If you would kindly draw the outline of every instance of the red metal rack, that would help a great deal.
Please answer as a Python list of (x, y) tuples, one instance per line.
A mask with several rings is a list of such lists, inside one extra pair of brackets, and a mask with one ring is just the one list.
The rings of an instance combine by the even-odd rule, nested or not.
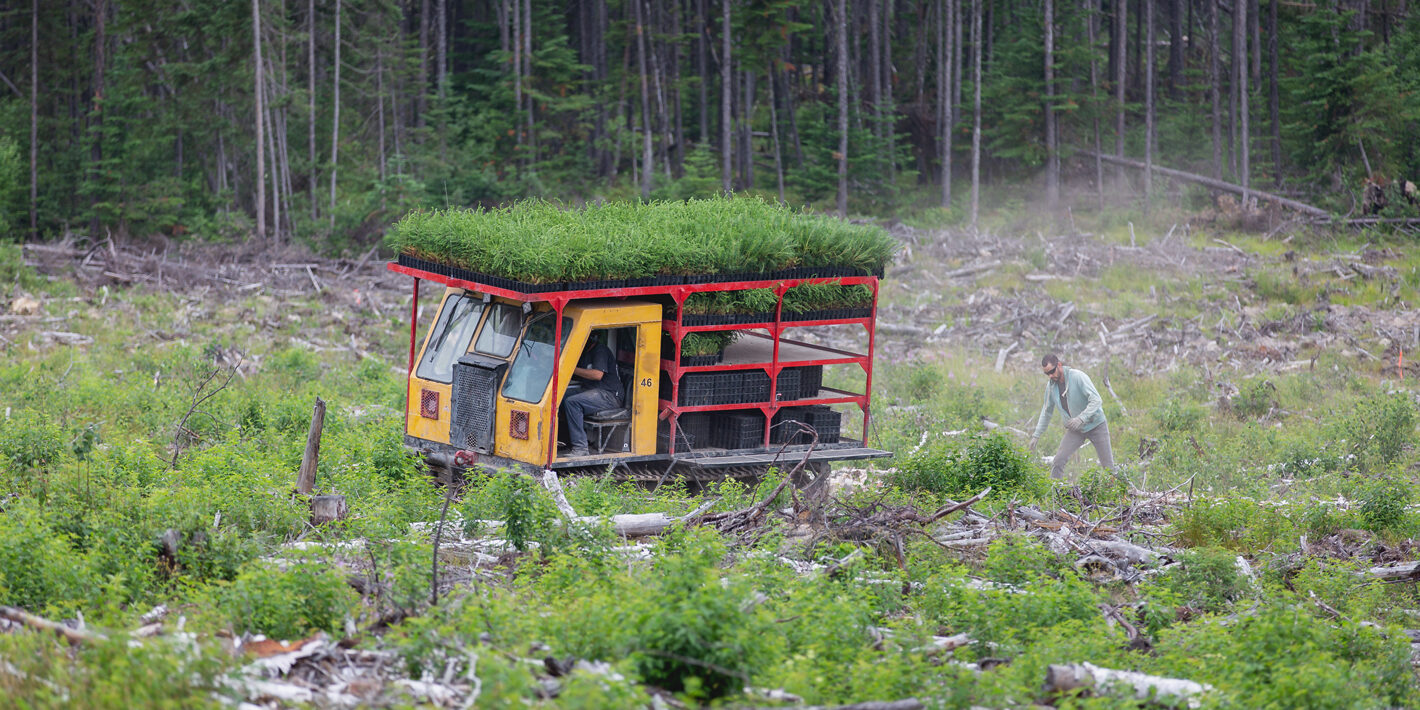
[[(773, 417), (782, 408), (824, 404), (857, 404), (863, 415), (862, 438), (866, 441), (870, 420), (870, 404), (879, 280), (876, 276), (781, 279), (769, 281), (728, 282), (667, 287), (676, 304), (675, 318), (663, 320), (663, 329), (671, 338), (674, 346), (669, 358), (662, 357), (662, 369), (671, 380), (671, 398), (659, 400), (660, 417), (668, 419), (669, 431), (668, 452), (674, 456), (678, 421), (681, 414), (690, 413), (741, 410), (759, 410), (765, 417), (763, 446), (769, 447)], [(698, 292), (753, 289), (772, 288), (777, 298), (773, 320), (756, 323), (693, 325), (683, 325), (683, 305), (688, 295)], [(819, 284), (833, 283), (868, 286), (872, 293), (872, 306), (867, 317), (812, 320), (783, 321), (783, 296), (788, 289), (804, 283)], [(687, 373), (760, 369), (769, 377), (770, 389), (768, 402), (700, 405), (678, 405), (681, 376)], [(728, 363), (694, 366), (680, 366), (680, 345), (686, 333), (728, 330), (746, 331), (749, 336), (765, 338), (772, 341), (772, 359), (768, 362)], [(838, 396), (794, 400), (782, 403), (778, 401), (778, 375), (787, 367), (823, 366), (837, 364), (858, 364), (865, 371), (865, 390), (862, 394), (822, 387)], [(780, 361), (781, 344), (808, 345), (782, 337), (788, 328), (844, 324), (865, 326), (868, 338), (868, 353), (855, 353), (818, 346), (810, 346), (819, 351), (833, 353), (841, 357)]]
[[(863, 413), (863, 441), (869, 432), (876, 316), (879, 293), (878, 276), (858, 276), (754, 279), (690, 284), (676, 284), (549, 291), (526, 293), (391, 262), (387, 270), (414, 278), (410, 336), (409, 373), (413, 372), (418, 314), (419, 280), (425, 280), (527, 303), (548, 302), (556, 314), (554, 352), (560, 352), (562, 343), (562, 313), (571, 300), (671, 296), (676, 306), (675, 318), (663, 320), (663, 328), (675, 344), (669, 358), (662, 358), (661, 365), (672, 383), (671, 400), (659, 400), (659, 417), (669, 420), (669, 454), (674, 456), (677, 421), (683, 413), (738, 410), (758, 410), (765, 415), (764, 446), (768, 448), (773, 417), (782, 407), (821, 404), (857, 404)], [(682, 323), (683, 304), (693, 293), (754, 289), (773, 288), (777, 298), (773, 321), (745, 324), (687, 325)], [(782, 320), (783, 294), (790, 288), (803, 284), (865, 285), (872, 291), (872, 306), (867, 317), (814, 320)], [(681, 377), (688, 372), (763, 370), (770, 378), (770, 402), (687, 406), (677, 404)], [(772, 341), (772, 356), (769, 362), (688, 366), (680, 366), (680, 345), (685, 334), (697, 331), (741, 330)], [(777, 402), (777, 377), (784, 368), (855, 363), (865, 370), (865, 392), (855, 393), (824, 387), (837, 396)], [(808, 346), (840, 357), (780, 362), (780, 343), (808, 345), (782, 337), (789, 328), (862, 324), (868, 335), (867, 353), (854, 353), (816, 346)], [(547, 465), (554, 460), (556, 443), (554, 437), (549, 437)], [(552, 382), (559, 381), (560, 359), (554, 359)], [(551, 417), (555, 420), (559, 403), (553, 399)]]

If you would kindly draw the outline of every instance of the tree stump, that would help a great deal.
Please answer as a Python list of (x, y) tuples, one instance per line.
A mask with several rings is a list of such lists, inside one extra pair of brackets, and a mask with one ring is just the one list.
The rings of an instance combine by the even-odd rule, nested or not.
[(345, 519), (348, 515), (348, 506), (344, 495), (320, 495), (311, 497), (311, 525), (318, 527), (330, 522)]

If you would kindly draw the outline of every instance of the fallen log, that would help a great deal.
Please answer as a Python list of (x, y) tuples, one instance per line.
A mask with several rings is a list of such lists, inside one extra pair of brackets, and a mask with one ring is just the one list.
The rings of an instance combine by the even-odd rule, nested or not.
[(944, 278), (959, 278), (989, 271), (1000, 266), (1002, 262), (998, 260), (993, 260), (957, 269), (943, 274)]
[(1383, 581), (1402, 581), (1420, 578), (1420, 562), (1409, 562), (1393, 565), (1371, 567), (1366, 573)]
[(1134, 699), (1154, 704), (1167, 699), (1170, 704), (1183, 701), (1190, 707), (1201, 706), (1198, 696), (1210, 690), (1211, 686), (1188, 680), (1153, 676), (1131, 671), (1122, 671), (1102, 668), (1089, 663), (1048, 666), (1044, 685), (1047, 692), (1058, 693), (1081, 690), (1106, 694), (1118, 694), (1122, 691), (1131, 694)]
[(72, 644), (89, 643), (106, 641), (107, 637), (102, 634), (85, 630), (72, 628), (29, 613), (21, 609), (7, 606), (0, 606), (0, 616), (11, 621), (25, 625), (38, 630), (53, 632), (64, 638)]
[[(1226, 182), (1201, 175), (1167, 168), (1154, 164), (1152, 168), (1154, 172), (1164, 176), (1197, 184), (1223, 191), (1252, 196), (1307, 215), (1324, 218), (1329, 222), (1333, 219), (1331, 214), (1325, 210), (1301, 202), (1263, 191)], [(1110, 155), (1096, 153), (1092, 151), (1080, 151), (1080, 154), (1101, 159), (1106, 162), (1142, 170), (1147, 169), (1147, 165), (1142, 162)]]

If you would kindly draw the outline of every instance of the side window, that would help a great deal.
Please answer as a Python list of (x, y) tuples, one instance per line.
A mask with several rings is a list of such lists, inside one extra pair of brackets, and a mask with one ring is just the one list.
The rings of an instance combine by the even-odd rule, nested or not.
[(447, 298), (436, 322), (423, 357), (417, 366), (416, 375), (421, 378), (443, 383), (451, 382), (454, 362), (466, 352), (483, 310), (482, 302), (467, 293)]
[(507, 358), (517, 340), (522, 323), (521, 312), (519, 308), (507, 305), (497, 305), (491, 310), (486, 324), (480, 333), (474, 347), (478, 353), (503, 358)]
[[(552, 344), (555, 337), (555, 321), (550, 311), (533, 316), (528, 325), (527, 331), (506, 376), (502, 390), (503, 396), (523, 402), (536, 403), (541, 401), (552, 374), (554, 357)], [(563, 338), (571, 331), (572, 319), (563, 317)]]

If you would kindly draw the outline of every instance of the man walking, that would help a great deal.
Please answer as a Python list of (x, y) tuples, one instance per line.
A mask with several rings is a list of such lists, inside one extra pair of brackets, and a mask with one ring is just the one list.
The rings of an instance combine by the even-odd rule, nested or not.
[(1066, 430), (1051, 465), (1051, 478), (1058, 479), (1063, 477), (1065, 465), (1087, 439), (1093, 444), (1101, 465), (1108, 469), (1114, 468), (1108, 425), (1102, 407), (1102, 399), (1089, 377), (1081, 371), (1064, 366), (1055, 353), (1043, 356), (1042, 369), (1048, 380), (1045, 390), (1045, 401), (1029, 445), (1033, 453), (1036, 449), (1039, 438), (1044, 433), (1057, 406), (1061, 409)]

